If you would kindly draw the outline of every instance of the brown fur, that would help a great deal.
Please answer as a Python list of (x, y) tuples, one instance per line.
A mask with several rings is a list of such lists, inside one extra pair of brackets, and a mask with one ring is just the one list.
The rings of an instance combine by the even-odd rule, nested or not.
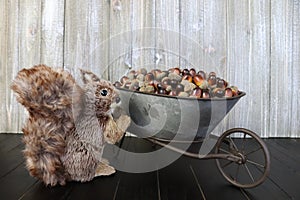
[[(111, 83), (100, 79), (94, 74), (90, 72), (81, 70), (84, 85), (80, 87), (68, 72), (61, 70), (55, 70), (44, 65), (39, 65), (29, 69), (24, 69), (19, 72), (11, 87), (16, 94), (18, 102), (22, 104), (29, 112), (29, 118), (23, 128), (25, 148), (24, 153), (27, 167), (31, 175), (40, 179), (46, 184), (53, 186), (57, 184), (63, 185), (69, 180), (83, 181), (88, 181), (99, 175), (107, 175), (114, 173), (114, 169), (105, 162), (102, 162), (102, 153), (105, 142), (113, 143), (117, 142), (122, 137), (130, 122), (129, 116), (122, 116), (123, 120), (114, 121), (110, 113), (110, 106), (114, 102), (117, 95), (116, 91)], [(103, 97), (103, 90), (107, 91), (107, 95)]]

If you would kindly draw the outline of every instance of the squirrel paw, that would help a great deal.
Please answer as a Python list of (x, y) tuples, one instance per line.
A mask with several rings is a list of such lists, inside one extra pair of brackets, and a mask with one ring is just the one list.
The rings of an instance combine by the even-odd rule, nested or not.
[(115, 173), (116, 171), (113, 167), (105, 163), (101, 162), (98, 166), (95, 173), (95, 177), (102, 176), (108, 176)]

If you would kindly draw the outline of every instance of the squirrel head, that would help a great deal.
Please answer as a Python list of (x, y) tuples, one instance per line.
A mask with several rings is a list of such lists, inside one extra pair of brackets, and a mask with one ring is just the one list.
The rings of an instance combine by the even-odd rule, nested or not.
[(85, 95), (86, 97), (86, 101), (85, 103), (90, 105), (94, 105), (95, 112), (97, 117), (100, 117), (106, 115), (110, 112), (111, 106), (111, 105), (117, 101), (119, 101), (118, 93), (115, 88), (111, 82), (105, 80), (101, 80), (98, 76), (93, 73), (89, 71), (83, 70), (81, 69), (82, 80), (84, 84)]

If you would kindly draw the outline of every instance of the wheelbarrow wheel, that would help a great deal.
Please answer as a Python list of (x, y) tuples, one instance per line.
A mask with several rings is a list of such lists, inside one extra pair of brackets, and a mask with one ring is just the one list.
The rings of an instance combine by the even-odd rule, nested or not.
[(262, 183), (267, 177), (269, 173), (270, 169), (270, 156), (267, 147), (262, 139), (258, 135), (251, 131), (246, 129), (240, 128), (235, 128), (227, 131), (222, 134), (218, 140), (215, 150), (215, 154), (227, 154), (229, 158), (234, 157), (238, 159), (216, 159), (216, 163), (219, 170), (226, 180), (232, 184), (238, 187), (243, 188), (250, 188), (255, 187)]

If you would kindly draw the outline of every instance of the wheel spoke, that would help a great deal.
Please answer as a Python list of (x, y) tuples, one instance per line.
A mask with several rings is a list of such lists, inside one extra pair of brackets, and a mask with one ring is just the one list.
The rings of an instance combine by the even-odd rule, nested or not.
[(232, 161), (230, 161), (225, 164), (220, 167), (223, 168), (224, 168), (232, 164), (233, 163), (235, 162)]
[(255, 181), (252, 174), (249, 169), (247, 165), (245, 163), (244, 166), (245, 167), (248, 174), (252, 181), (255, 182)]
[(235, 180), (236, 182), (238, 177), (240, 166), (240, 165), (238, 165), (236, 172)]
[(219, 150), (225, 153), (230, 154), (232, 154), (230, 152), (222, 148), (219, 148)]
[(229, 138), (232, 144), (236, 151), (238, 151), (238, 149), (236, 145), (230, 136)]
[(259, 163), (249, 160), (246, 161), (249, 162), (249, 163), (254, 165), (257, 166), (262, 167), (260, 168), (265, 168), (265, 166)]
[(242, 145), (242, 147), (241, 151), (243, 152), (245, 148), (246, 144), (245, 146), (246, 133), (244, 133)]
[(247, 156), (256, 152), (260, 150), (261, 149), (263, 148), (261, 147), (258, 148), (245, 154), (245, 156)]

